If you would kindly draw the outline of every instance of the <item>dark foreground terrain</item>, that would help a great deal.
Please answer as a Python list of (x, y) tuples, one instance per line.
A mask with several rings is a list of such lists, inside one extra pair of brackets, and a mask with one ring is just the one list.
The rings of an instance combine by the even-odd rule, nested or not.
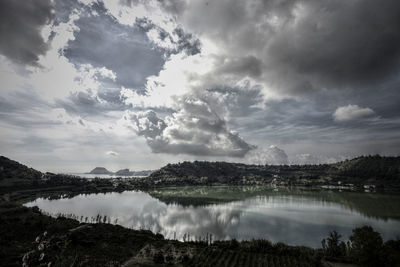
[[(380, 235), (370, 227), (355, 228), (349, 242), (341, 242), (339, 233), (333, 232), (321, 243), (321, 249), (286, 245), (282, 243), (273, 244), (266, 240), (241, 241), (212, 241), (211, 236), (196, 242), (181, 242), (174, 240), (165, 240), (162, 235), (142, 230), (132, 230), (98, 220), (92, 224), (80, 223), (76, 220), (61, 217), (55, 218), (44, 215), (36, 207), (30, 208), (25, 207), (20, 204), (39, 196), (50, 197), (57, 197), (61, 194), (72, 195), (82, 193), (105, 192), (192, 184), (198, 185), (237, 184), (283, 182), (296, 184), (315, 185), (324, 182), (336, 184), (340, 181), (359, 181), (361, 185), (367, 183), (377, 187), (384, 182), (396, 189), (399, 182), (399, 158), (385, 158), (379, 157), (361, 158), (336, 165), (304, 166), (263, 166), (236, 164), (196, 162), (168, 165), (145, 179), (98, 179), (88, 180), (77, 177), (39, 172), (4, 157), (0, 157), (0, 266), (169, 266), (342, 266), (400, 266), (400, 240), (392, 240), (384, 243)], [(365, 179), (358, 175), (352, 176), (355, 170), (359, 169), (366, 167)]]
[(149, 231), (137, 231), (124, 228), (120, 226), (103, 223), (89, 224), (83, 224), (71, 219), (44, 216), (35, 208), (30, 209), (13, 203), (2, 203), (0, 207), (0, 222), (1, 226), (0, 257), (2, 261), (1, 266), (44, 266), (84, 266), (160, 266), (168, 264), (187, 266), (321, 266), (321, 257), (320, 252), (309, 248), (301, 247), (292, 247), (281, 244), (273, 245), (267, 241), (235, 242), (216, 242), (212, 244), (205, 240), (200, 242), (184, 242), (165, 240), (161, 234), (154, 234)]

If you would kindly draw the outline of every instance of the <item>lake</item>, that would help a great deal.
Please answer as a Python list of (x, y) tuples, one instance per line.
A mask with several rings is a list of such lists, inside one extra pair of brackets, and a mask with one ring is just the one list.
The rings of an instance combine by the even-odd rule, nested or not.
[(64, 173), (67, 175), (78, 176), (82, 178), (92, 179), (96, 178), (100, 178), (111, 179), (120, 178), (124, 179), (125, 178), (144, 178), (148, 176), (129, 175), (125, 176), (124, 176), (113, 174), (99, 174), (81, 173)]
[(299, 189), (260, 187), (192, 187), (159, 189), (146, 192), (134, 191), (128, 191), (121, 193), (113, 193), (80, 195), (70, 198), (48, 199), (40, 198), (25, 204), (27, 206), (37, 206), (43, 211), (55, 216), (59, 214), (71, 214), (83, 221), (91, 221), (99, 215), (107, 217), (106, 221), (135, 229), (148, 229), (156, 233), (160, 233), (170, 239), (176, 238), (181, 240), (189, 234), (191, 240), (211, 234), (214, 240), (226, 240), (235, 238), (239, 240), (261, 239), (267, 239), (273, 242), (282, 242), (293, 245), (305, 245), (313, 247), (321, 247), (321, 240), (327, 237), (330, 231), (335, 230), (342, 234), (344, 240), (348, 239), (352, 229), (358, 226), (369, 225), (382, 234), (383, 240), (394, 239), (400, 236), (400, 196), (372, 193), (367, 193), (323, 191), (310, 191)]

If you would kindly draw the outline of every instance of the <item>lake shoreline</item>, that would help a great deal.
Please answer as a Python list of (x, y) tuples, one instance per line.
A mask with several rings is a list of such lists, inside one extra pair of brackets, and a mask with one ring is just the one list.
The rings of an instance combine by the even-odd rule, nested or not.
[[(189, 186), (257, 186), (272, 185), (278, 188), (285, 185), (279, 177), (268, 177), (259, 179), (229, 179), (229, 182), (223, 183), (214, 178), (198, 180), (196, 177), (186, 176), (179, 178), (168, 175), (160, 180), (160, 173), (146, 179), (86, 179), (74, 176), (43, 173), (19, 164), (3, 157), (4, 175), (0, 188), (1, 256), (6, 266), (20, 266), (23, 259), (30, 266), (37, 266), (44, 263), (49, 263), (69, 266), (78, 262), (86, 266), (149, 266), (163, 266), (168, 263), (178, 266), (192, 266), (199, 264), (206, 266), (232, 265), (245, 266), (247, 261), (255, 257), (257, 265), (292, 266), (331, 266), (329, 262), (358, 262), (348, 254), (330, 254), (322, 249), (313, 249), (302, 246), (289, 246), (282, 243), (272, 244), (265, 240), (246, 241), (242, 242), (231, 241), (209, 244), (165, 240), (163, 236), (146, 231), (133, 230), (105, 223), (94, 224), (80, 223), (76, 220), (61, 218), (53, 218), (43, 214), (36, 208), (27, 208), (21, 204), (39, 197), (57, 198), (61, 195), (70, 197), (80, 194), (119, 192), (130, 190), (138, 190), (147, 191), (155, 189)], [(288, 187), (300, 186), (313, 190), (321, 190), (320, 186), (326, 186), (323, 190), (342, 190), (338, 181), (326, 182), (300, 178), (295, 178)], [(384, 260), (392, 260), (389, 264), (384, 263), (379, 266), (394, 266), (400, 263), (400, 240), (381, 245)], [(370, 181), (365, 180), (348, 190), (365, 191), (365, 185), (370, 185), (367, 190), (390, 192), (398, 195), (398, 186), (377, 187)], [(215, 263), (214, 258), (222, 259)], [(9, 170), (11, 175), (4, 172)]]
[[(55, 183), (39, 185), (33, 185), (4, 188), (0, 188), (0, 199), (7, 201), (14, 201), (20, 203), (40, 197), (56, 197), (59, 195), (68, 195), (73, 196), (79, 194), (106, 193), (107, 192), (120, 192), (135, 190), (147, 191), (164, 188), (203, 187), (228, 187), (235, 186), (239, 187), (248, 186), (257, 186), (264, 187), (271, 186), (277, 188), (297, 188), (306, 190), (344, 192), (375, 193), (381, 193), (399, 195), (400, 191), (387, 189), (375, 188), (366, 189), (363, 185), (349, 187), (343, 186), (339, 186), (328, 184), (323, 185), (319, 184), (291, 184), (291, 185), (267, 183), (263, 184), (225, 184), (221, 183), (205, 184), (201, 184), (195, 185), (182, 183), (177, 185), (160, 183), (152, 186), (137, 180), (138, 178), (95, 178), (91, 179), (81, 178), (72, 178), (66, 175), (62, 180)], [(141, 180), (146, 178), (140, 178)]]
[[(260, 261), (264, 261), (261, 251), (249, 251), (254, 242), (224, 242), (213, 244), (206, 242), (184, 242), (165, 240), (162, 235), (143, 230), (133, 230), (124, 228), (120, 226), (105, 223), (89, 224), (80, 223), (76, 220), (64, 218), (53, 218), (42, 214), (35, 208), (28, 208), (12, 203), (0, 203), (0, 219), (2, 223), (1, 235), (4, 239), (1, 243), (2, 262), (8, 266), (19, 266), (23, 262), (33, 266), (46, 263), (72, 263), (78, 258), (78, 262), (83, 261), (85, 266), (133, 266), (144, 264), (148, 266), (162, 266), (167, 263), (182, 266), (190, 266), (201, 260), (209, 260), (206, 255), (200, 256), (204, 251), (208, 253), (217, 251), (222, 252), (227, 245), (230, 253), (237, 253), (246, 257), (257, 257)], [(289, 255), (293, 260), (307, 262), (308, 266), (321, 266), (319, 252), (310, 248), (281, 245), (277, 246), (271, 245), (269, 255), (278, 259)], [(247, 251), (242, 249), (247, 246)]]
[[(81, 223), (77, 220), (61, 217), (55, 218), (42, 214), (37, 207), (27, 208), (18, 203), (0, 201), (0, 217), (2, 242), (0, 242), (2, 262), (8, 266), (19, 266), (23, 261), (30, 266), (50, 263), (54, 266), (79, 262), (85, 266), (164, 266), (164, 264), (171, 264), (177, 266), (193, 266), (200, 263), (204, 266), (223, 266), (228, 263), (240, 266), (248, 266), (245, 262), (255, 259), (258, 264), (273, 264), (277, 266), (331, 266), (338, 263), (358, 263), (347, 254), (330, 255), (328, 248), (319, 248), (315, 249), (303, 246), (292, 246), (281, 243), (272, 243), (264, 239), (245, 241), (213, 241), (209, 239), (195, 242), (184, 242), (173, 240), (166, 240), (162, 235), (153, 233), (147, 230), (133, 230), (105, 222), (91, 223)], [(391, 253), (389, 265), (385, 262), (381, 266), (394, 266), (393, 263), (400, 263), (400, 249), (400, 240), (396, 241), (387, 241), (383, 246), (385, 253)], [(215, 262), (216, 256), (219, 260)]]
[[(287, 261), (295, 266), (329, 266), (335, 262), (347, 263), (352, 261), (347, 257), (328, 257), (322, 249), (314, 249), (302, 246), (292, 246), (281, 243), (275, 244), (260, 240), (239, 242), (235, 241), (227, 241), (210, 245), (199, 243), (183, 242), (172, 240), (166, 240), (161, 235), (146, 231), (128, 229), (117, 225), (80, 223), (76, 220), (50, 217), (33, 208), (36, 219), (32, 221), (33, 216), (29, 216), (29, 224), (23, 217), (32, 213), (32, 208), (25, 210), (22, 203), (40, 197), (57, 198), (62, 195), (71, 197), (80, 194), (123, 192), (132, 189), (119, 186), (107, 186), (103, 185), (89, 188), (81, 188), (74, 186), (60, 186), (41, 188), (27, 189), (11, 193), (8, 198), (12, 201), (1, 201), (1, 205), (12, 205), (10, 209), (3, 210), (0, 215), (1, 225), (10, 225), (14, 231), (24, 232), (20, 228), (28, 228), (32, 234), (31, 239), (21, 238), (16, 232), (1, 233), (2, 238), (12, 233), (13, 239), (12, 249), (9, 245), (2, 249), (5, 254), (1, 257), (12, 266), (20, 266), (22, 259), (30, 258), (30, 266), (35, 266), (42, 262), (37, 261), (44, 252), (49, 262), (66, 262), (70, 264), (78, 259), (85, 260), (89, 265), (104, 266), (162, 266), (166, 264), (172, 264), (178, 266), (193, 266), (193, 264), (203, 262), (205, 267), (212, 256), (218, 253), (225, 256), (221, 264), (231, 260), (234, 255), (247, 260), (253, 258), (262, 263), (271, 261), (276, 264)], [(56, 240), (62, 240), (63, 244), (71, 244), (59, 251), (61, 257), (55, 258), (50, 256), (54, 249), (51, 245), (43, 252), (37, 250), (38, 245), (32, 245), (35, 239), (46, 232), (51, 234), (45, 242), (52, 244)], [(130, 235), (135, 236), (135, 242), (124, 247), (124, 253), (117, 253), (121, 248), (114, 243), (109, 242), (110, 235), (124, 244), (126, 237)], [(78, 248), (87, 247), (87, 238), (95, 240), (93, 247), (79, 254), (75, 252)], [(71, 235), (72, 230), (87, 225), (95, 228), (89, 232), (81, 230)], [(158, 190), (165, 187), (135, 188), (132, 190)], [(103, 244), (109, 249), (99, 254), (98, 244)], [(3, 215), (9, 213), (17, 213), (17, 218)], [(263, 245), (259, 248), (260, 242), (267, 242), (267, 249)], [(37, 224), (42, 225), (40, 229), (34, 230)], [(225, 187), (228, 185), (217, 185), (212, 187)], [(307, 189), (318, 190), (318, 188), (303, 187)], [(400, 250), (392, 253), (400, 256)], [(62, 230), (53, 232), (53, 228)], [(181, 251), (174, 254), (170, 251)], [(49, 221), (43, 226), (43, 221)], [(395, 262), (400, 262), (400, 259), (395, 259)], [(169, 188), (183, 188), (170, 186)], [(20, 215), (20, 209), (24, 210)], [(7, 227), (2, 230), (7, 231)], [(126, 248), (130, 248), (129, 253)]]
[[(143, 191), (139, 190), (91, 194), (61, 195), (55, 197), (39, 198), (24, 204), (29, 207), (37, 206), (47, 214), (54, 216), (67, 215), (71, 218), (77, 218), (82, 222), (92, 221), (98, 215), (106, 218), (113, 223), (116, 219), (121, 226), (136, 229), (148, 229), (162, 234), (167, 238), (182, 239), (182, 228), (194, 238), (211, 232), (216, 240), (225, 240), (235, 238), (239, 240), (249, 240), (255, 238), (267, 238), (275, 242), (279, 241), (291, 245), (307, 245), (315, 248), (320, 246), (319, 240), (327, 233), (333, 230), (340, 230), (347, 239), (351, 231), (351, 225), (355, 226), (363, 224), (370, 225), (381, 232), (386, 240), (400, 234), (395, 229), (399, 227), (400, 211), (400, 197), (396, 195), (374, 193), (340, 192), (328, 190), (310, 190), (306, 188), (292, 187), (250, 186), (215, 186), (209, 187), (190, 186), (186, 187), (176, 187), (160, 188)], [(275, 228), (276, 223), (288, 228), (287, 234), (275, 234), (281, 231)], [(312, 243), (306, 239), (308, 232), (313, 232), (313, 238), (319, 241)], [(292, 227), (297, 227), (297, 232), (292, 234), (298, 239), (290, 238)], [(260, 223), (265, 226), (268, 231), (260, 229)], [(173, 220), (176, 224), (165, 224)], [(154, 219), (149, 220), (148, 214)], [(269, 226), (270, 221), (276, 222)], [(331, 213), (337, 214), (332, 218)], [(194, 220), (187, 218), (199, 218)]]

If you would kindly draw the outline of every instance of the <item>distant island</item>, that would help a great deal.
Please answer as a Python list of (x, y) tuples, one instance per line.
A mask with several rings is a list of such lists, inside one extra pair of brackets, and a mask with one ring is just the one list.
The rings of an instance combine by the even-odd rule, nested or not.
[(113, 174), (113, 172), (108, 171), (106, 168), (102, 167), (95, 167), (93, 170), (88, 173), (89, 174)]
[(148, 176), (153, 172), (155, 172), (153, 170), (133, 171), (129, 170), (128, 168), (119, 170), (116, 172), (115, 173), (108, 170), (104, 167), (95, 167), (94, 169), (87, 173), (86, 174), (102, 175), (106, 175), (125, 176)]
[(132, 172), (128, 169), (123, 169), (119, 170), (115, 173), (116, 175), (125, 176), (129, 176), (133, 175), (134, 172)]

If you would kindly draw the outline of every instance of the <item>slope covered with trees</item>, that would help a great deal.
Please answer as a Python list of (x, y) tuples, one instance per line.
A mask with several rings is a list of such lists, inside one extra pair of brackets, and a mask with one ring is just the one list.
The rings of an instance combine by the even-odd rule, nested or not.
[(159, 170), (152, 173), (148, 179), (149, 183), (168, 185), (200, 185), (223, 184), (237, 185), (254, 184), (262, 184), (277, 181), (282, 184), (289, 185), (316, 185), (331, 184), (335, 185), (342, 184), (366, 184), (384, 187), (386, 186), (399, 187), (400, 183), (400, 157), (363, 156), (354, 159), (332, 164), (308, 165), (249, 165), (238, 163), (196, 161), (192, 162), (184, 162), (176, 164), (169, 164)]
[(382, 157), (378, 155), (374, 156), (366, 156), (360, 157), (350, 160), (343, 161), (332, 165), (333, 170), (339, 174), (339, 175), (351, 177), (358, 177), (364, 179), (389, 180), (387, 181), (400, 180), (400, 157)]

